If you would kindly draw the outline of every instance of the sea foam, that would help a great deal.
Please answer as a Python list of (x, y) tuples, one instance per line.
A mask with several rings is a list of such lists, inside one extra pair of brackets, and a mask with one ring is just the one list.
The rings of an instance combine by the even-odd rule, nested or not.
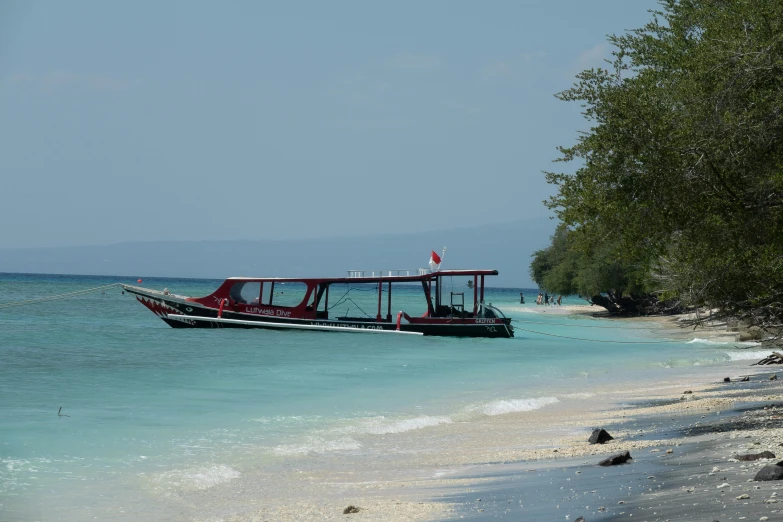
[(447, 416), (420, 416), (411, 418), (395, 419), (390, 419), (382, 416), (354, 420), (350, 425), (324, 431), (320, 431), (320, 435), (311, 435), (305, 438), (305, 442), (279, 445), (272, 449), (273, 453), (281, 456), (304, 455), (312, 453), (322, 453), (357, 450), (363, 446), (351, 435), (377, 435), (396, 434), (454, 422)]
[(726, 353), (730, 360), (734, 361), (751, 360), (760, 360), (772, 355), (772, 350), (743, 350), (741, 351), (730, 351)]
[(240, 477), (241, 473), (230, 466), (224, 465), (213, 465), (165, 472), (157, 474), (152, 481), (165, 489), (187, 491), (204, 490)]
[(761, 343), (748, 341), (740, 342), (731, 340), (715, 339), (695, 338), (687, 342), (687, 344), (696, 344), (719, 345), (726, 345), (728, 344), (736, 346), (756, 346)]
[(489, 416), (501, 415), (511, 413), (530, 411), (537, 410), (560, 401), (555, 397), (541, 397), (539, 398), (517, 399), (505, 399), (492, 401), (477, 408), (476, 411)]
[(586, 399), (594, 397), (595, 395), (594, 393), (586, 392), (579, 392), (575, 393), (571, 393), (562, 395), (563, 398), (572, 399)]
[(351, 429), (357, 432), (376, 435), (393, 434), (422, 429), (443, 424), (448, 424), (453, 422), (451, 418), (447, 416), (420, 416), (412, 418), (402, 419), (388, 419), (383, 416), (363, 420), (359, 425)]
[(345, 437), (336, 439), (326, 439), (310, 436), (303, 443), (297, 444), (286, 444), (277, 446), (272, 450), (274, 454), (282, 456), (303, 455), (314, 453), (327, 453), (337, 451), (346, 451), (355, 450), (361, 448), (361, 444), (357, 441), (349, 437)]

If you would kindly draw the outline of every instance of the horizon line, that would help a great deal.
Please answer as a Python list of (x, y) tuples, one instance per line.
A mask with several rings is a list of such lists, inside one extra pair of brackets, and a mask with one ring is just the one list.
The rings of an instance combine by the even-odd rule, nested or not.
[[(139, 279), (168, 280), (187, 280), (210, 281), (224, 281), (232, 277), (240, 277), (238, 276), (231, 276), (222, 278), (204, 277), (161, 276), (145, 275), (147, 276), (138, 275), (134, 276), (126, 275), (115, 275), (60, 273), (10, 272), (6, 272), (0, 271), (0, 277), (7, 275), (28, 276), (66, 276), (92, 278), (113, 278), (117, 279), (124, 278), (129, 278), (133, 284)], [(523, 290), (537, 291), (541, 289), (536, 288), (495, 286), (487, 286), (487, 288)], [(376, 284), (374, 283), (353, 283), (356, 284)], [(303, 277), (302, 279), (313, 279), (311, 278)]]

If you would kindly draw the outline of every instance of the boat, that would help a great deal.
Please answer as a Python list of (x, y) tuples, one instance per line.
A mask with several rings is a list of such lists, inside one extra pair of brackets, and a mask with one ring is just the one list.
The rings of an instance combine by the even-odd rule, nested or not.
[[(275, 278), (229, 277), (213, 293), (203, 297), (190, 297), (123, 283), (124, 289), (173, 328), (254, 328), (436, 336), (511, 338), (514, 331), (511, 321), (499, 309), (484, 301), (485, 277), (498, 275), (498, 270), (387, 270), (375, 272), (350, 270), (347, 277), (329, 278)], [(363, 317), (336, 314), (334, 301), (340, 302), (346, 296), (333, 296), (330, 307), (330, 288), (336, 285), (377, 292), (377, 309)], [(404, 311), (392, 312), (392, 295), (395, 288), (418, 283), (421, 287), (427, 311), (422, 315), (411, 316)], [(466, 308), (464, 292), (448, 291), (448, 302), (444, 300), (445, 280), (452, 277), (470, 278), (474, 303)], [(285, 289), (295, 289), (286, 295)]]

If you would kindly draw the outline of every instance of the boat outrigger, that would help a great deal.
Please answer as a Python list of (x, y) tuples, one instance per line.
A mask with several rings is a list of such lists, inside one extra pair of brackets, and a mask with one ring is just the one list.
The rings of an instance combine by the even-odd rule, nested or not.
[[(349, 278), (267, 278), (233, 277), (228, 279), (213, 293), (204, 297), (189, 297), (132, 285), (123, 285), (124, 290), (135, 295), (138, 300), (173, 328), (252, 328), (285, 329), (447, 336), (513, 338), (513, 327), (499, 309), (484, 302), (485, 277), (497, 275), (497, 270), (458, 270), (430, 271), (420, 268), (415, 274), (405, 270), (373, 272), (369, 275), (363, 271), (349, 271)], [(331, 316), (329, 301), (329, 290), (332, 285), (355, 285), (377, 292), (377, 312), (375, 317)], [(423, 315), (413, 317), (401, 310), (394, 316), (392, 310), (392, 285), (420, 283), (425, 297), (426, 311)], [(467, 288), (473, 292), (473, 307), (466, 309), (464, 292), (450, 292), (448, 304), (443, 299), (444, 279), (450, 277), (469, 278)], [(287, 294), (279, 290), (293, 287), (298, 290)]]

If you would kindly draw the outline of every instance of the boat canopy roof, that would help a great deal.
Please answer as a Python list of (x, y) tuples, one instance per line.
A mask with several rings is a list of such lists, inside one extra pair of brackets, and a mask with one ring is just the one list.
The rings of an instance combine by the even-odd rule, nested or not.
[[(270, 277), (230, 277), (226, 281), (259, 281), (292, 282), (333, 283), (364, 283), (391, 282), (412, 282), (425, 281), (440, 277), (459, 276), (491, 276), (498, 275), (498, 270), (447, 270), (432, 272), (421, 274), (417, 273), (412, 275), (407, 274), (403, 275), (399, 274), (399, 270), (387, 270), (379, 271), (377, 276), (374, 271), (372, 276), (364, 276), (362, 271), (349, 271), (349, 273), (356, 274), (363, 274), (349, 277), (329, 278), (292, 278)], [(388, 275), (393, 272), (398, 272), (398, 274)]]

